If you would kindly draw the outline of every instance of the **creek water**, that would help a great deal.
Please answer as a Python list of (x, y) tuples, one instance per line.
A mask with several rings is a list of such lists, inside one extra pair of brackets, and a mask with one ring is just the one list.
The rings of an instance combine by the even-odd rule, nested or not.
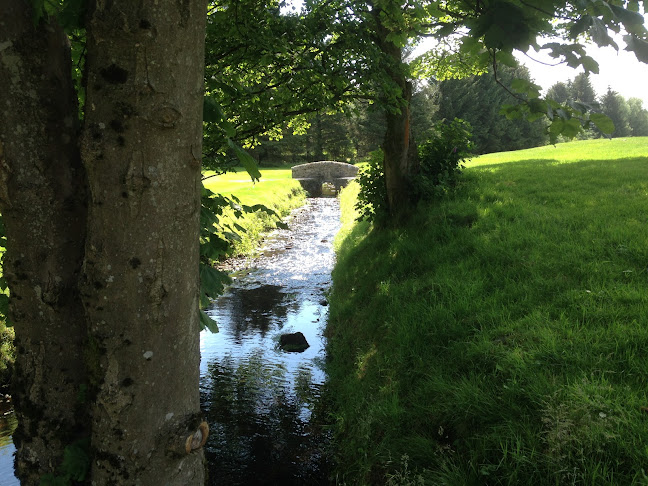
[[(288, 230), (277, 231), (267, 238), (260, 256), (245, 264), (235, 262), (232, 284), (207, 312), (219, 323), (220, 333), (201, 332), (201, 404), (210, 428), (210, 435), (205, 447), (210, 485), (282, 485), (328, 485), (330, 458), (328, 451), (329, 442), (322, 393), (326, 377), (323, 369), (325, 340), (323, 332), (328, 314), (326, 297), (335, 256), (331, 243), (339, 228), (339, 208), (336, 198), (313, 198), (292, 214)], [(5, 420), (0, 415), (0, 485), (7, 486), (19, 485), (13, 474), (13, 445), (10, 440), (13, 424), (10, 411)], [(300, 353), (283, 351), (279, 347), (280, 334), (302, 332), (311, 347)]]

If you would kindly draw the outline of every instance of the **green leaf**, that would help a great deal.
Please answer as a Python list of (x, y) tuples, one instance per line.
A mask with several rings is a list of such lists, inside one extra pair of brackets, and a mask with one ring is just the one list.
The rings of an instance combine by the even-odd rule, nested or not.
[(46, 13), (45, 6), (45, 0), (32, 0), (33, 14), (33, 18), (32, 18), (34, 25), (38, 25), (39, 21), (44, 17)]
[(68, 34), (72, 30), (85, 28), (85, 21), (88, 3), (87, 0), (66, 0), (62, 2), (62, 8), (57, 18), (59, 22)]
[(575, 39), (576, 38), (590, 28), (592, 21), (592, 17), (589, 15), (584, 15), (573, 24), (569, 32), (571, 38)]
[(599, 74), (599, 66), (597, 61), (593, 58), (589, 56), (582, 56), (580, 60), (586, 74), (590, 72), (597, 74)]
[(624, 50), (633, 52), (639, 61), (646, 63), (648, 63), (648, 42), (645, 41), (633, 35), (627, 35), (623, 37), (623, 38), (627, 46)]
[(570, 138), (574, 138), (581, 130), (581, 126), (580, 121), (576, 118), (572, 118), (565, 121), (561, 134), (566, 137)]
[(496, 53), (496, 60), (500, 63), (510, 67), (517, 67), (518, 63), (511, 51), (501, 51), (501, 50)]
[(233, 126), (226, 118), (218, 102), (208, 96), (204, 96), (203, 101), (203, 121), (211, 123), (214, 123), (222, 129), (229, 138), (235, 137), (236, 132)]
[(254, 158), (247, 152), (241, 148), (236, 144), (229, 138), (227, 140), (228, 145), (235, 153), (237, 157), (250, 176), (253, 182), (260, 180), (261, 174), (258, 169), (257, 164)]
[(200, 253), (201, 257), (205, 257), (211, 260), (216, 260), (225, 255), (230, 247), (230, 245), (228, 241), (222, 238), (217, 235), (212, 234), (210, 237), (201, 242), (200, 247)]
[(608, 32), (608, 27), (603, 20), (592, 16), (592, 25), (590, 29), (590, 33), (594, 42), (600, 47), (604, 47), (609, 45), (614, 47), (614, 48), (618, 49), (618, 46), (610, 36)]
[(226, 285), (231, 282), (231, 280), (226, 273), (216, 269), (208, 265), (201, 263), (199, 267), (200, 285), (201, 295), (205, 295), (211, 298), (215, 298), (222, 294)]
[(218, 333), (219, 331), (218, 325), (216, 321), (206, 314), (203, 310), (199, 310), (200, 316), (200, 324), (201, 330), (208, 330), (213, 333)]
[(610, 4), (611, 9), (618, 18), (624, 25), (629, 32), (633, 31), (637, 27), (644, 27), (644, 20), (643, 16), (638, 13), (631, 11), (615, 5)]
[(5, 323), (8, 327), (12, 327), (11, 323), (8, 316), (9, 312), (9, 296), (5, 294), (0, 294), (0, 318), (4, 318)]
[(600, 131), (605, 134), (611, 134), (614, 132), (615, 128), (613, 121), (607, 116), (603, 114), (599, 113), (590, 113), (590, 121), (595, 124)]
[(549, 125), (549, 130), (550, 134), (554, 135), (558, 135), (561, 134), (564, 127), (564, 120), (561, 118), (554, 118), (554, 119), (550, 126)]
[(524, 79), (516, 78), (511, 83), (511, 89), (517, 92), (522, 94), (526, 94), (531, 99), (539, 98), (540, 94), (541, 87), (535, 84), (530, 81)]

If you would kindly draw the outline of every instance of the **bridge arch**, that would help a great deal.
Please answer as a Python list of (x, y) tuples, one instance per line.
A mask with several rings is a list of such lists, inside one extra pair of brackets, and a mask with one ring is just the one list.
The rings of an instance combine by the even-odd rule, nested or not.
[(322, 194), (322, 185), (326, 183), (334, 184), (336, 191), (338, 191), (356, 177), (358, 172), (358, 167), (351, 164), (334, 161), (320, 161), (297, 165), (292, 168), (292, 178), (298, 180), (304, 189), (308, 192), (311, 197), (320, 197)]

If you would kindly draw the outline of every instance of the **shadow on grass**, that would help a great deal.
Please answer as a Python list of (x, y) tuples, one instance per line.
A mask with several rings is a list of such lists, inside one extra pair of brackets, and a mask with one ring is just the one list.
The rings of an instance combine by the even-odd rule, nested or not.
[(406, 227), (362, 235), (360, 230), (343, 246), (334, 275), (329, 324), (329, 377), (334, 399), (343, 472), (350, 484), (384, 484), (394, 460), (407, 454), (411, 466), (433, 484), (643, 484), (641, 473), (647, 458), (645, 447), (637, 447), (648, 435), (644, 370), (648, 368), (648, 356), (641, 350), (648, 346), (648, 249), (646, 245), (648, 159), (638, 157), (615, 160), (593, 160), (565, 163), (543, 159), (467, 168), (464, 180), (451, 197), (420, 205)]

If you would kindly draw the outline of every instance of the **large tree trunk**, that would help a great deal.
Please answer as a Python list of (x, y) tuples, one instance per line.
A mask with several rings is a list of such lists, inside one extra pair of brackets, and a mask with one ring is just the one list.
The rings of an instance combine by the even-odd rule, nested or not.
[(42, 474), (51, 473), (61, 464), (64, 447), (83, 437), (87, 432), (88, 416), (82, 400), (86, 378), (83, 360), (86, 334), (86, 322), (77, 287), (83, 256), (86, 215), (86, 186), (77, 143), (78, 131), (78, 114), (76, 96), (72, 85), (69, 48), (66, 35), (55, 24), (35, 26), (30, 6), (24, 1), (2, 0), (0, 6), (0, 207), (5, 223), (8, 241), (3, 270), (11, 290), (10, 318), (15, 325), (17, 354), (12, 396), (19, 424), (13, 439), (17, 446), (16, 472), (24, 485), (38, 484)]
[(18, 474), (26, 485), (36, 485), (44, 473), (58, 474), (64, 448), (81, 438), (91, 438), (92, 471), (88, 480), (97, 485), (200, 485), (204, 484), (203, 445), (207, 432), (199, 411), (198, 254), (204, 27), (206, 9), (203, 0), (175, 2), (96, 1), (88, 25), (87, 90), (84, 133), (80, 161), (76, 98), (72, 87), (70, 57), (65, 35), (54, 25), (41, 20), (36, 28), (28, 0), (0, 0), (0, 208), (5, 220), (8, 238), (5, 271), (11, 290), (11, 316), (16, 327), (17, 371), (13, 394), (20, 426), (16, 434)]
[[(201, 0), (168, 2), (99, 1), (88, 22), (87, 94), (82, 154), (88, 175), (90, 195), (83, 298), (89, 320), (95, 368), (90, 371), (98, 392), (92, 411), (93, 448), (96, 454), (91, 478), (97, 485), (198, 485), (204, 482), (203, 452), (197, 449), (206, 437), (206, 430), (201, 428), (199, 401), (199, 327), (198, 298), (199, 232), (204, 46), (206, 4)], [(185, 450), (187, 438), (197, 433), (196, 439), (188, 442), (189, 451)]]
[(411, 186), (412, 178), (418, 169), (416, 147), (412, 136), (410, 124), (411, 118), (410, 113), (411, 85), (403, 80), (403, 99), (400, 111), (387, 111), (386, 116), (386, 131), (382, 147), (384, 154), (384, 170), (390, 216), (392, 220), (400, 218), (411, 209), (411, 204), (413, 197)]

